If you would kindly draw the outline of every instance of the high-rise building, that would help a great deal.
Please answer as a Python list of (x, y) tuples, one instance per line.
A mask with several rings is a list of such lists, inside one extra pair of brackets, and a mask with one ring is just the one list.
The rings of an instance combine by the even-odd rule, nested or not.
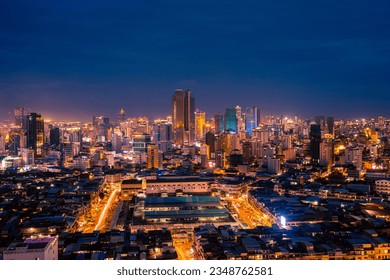
[(160, 154), (158, 148), (158, 146), (154, 144), (151, 144), (147, 146), (147, 168), (156, 168), (158, 169), (162, 167), (161, 165)]
[(49, 137), (50, 141), (50, 145), (53, 146), (58, 146), (60, 143), (60, 129), (57, 127), (55, 127), (50, 129), (50, 135)]
[(237, 122), (236, 109), (232, 108), (227, 108), (225, 112), (225, 119), (224, 117), (225, 123), (224, 122), (225, 129), (224, 129), (227, 133), (227, 131), (232, 132), (237, 132)]
[(257, 107), (247, 107), (246, 110), (246, 121), (245, 128), (246, 126), (246, 131), (251, 137), (252, 135), (252, 130), (260, 125), (260, 109)]
[(205, 116), (205, 112), (195, 112), (195, 139), (198, 141), (202, 141), (204, 137)]
[(34, 113), (32, 113), (27, 115), (27, 148), (30, 148), (34, 150), (35, 154), (39, 156), (42, 155), (42, 147), (44, 143), (44, 120), (40, 114)]
[(215, 135), (213, 133), (209, 132), (205, 134), (205, 142), (209, 147), (209, 151), (208, 158), (215, 158)]
[(220, 113), (219, 113), (214, 116), (214, 120), (215, 132), (223, 132), (224, 130), (224, 115)]
[(121, 108), (117, 116), (118, 117), (118, 121), (119, 123), (127, 121), (126, 120), (126, 113), (124, 109), (122, 108)]
[(327, 129), (328, 133), (334, 135), (334, 118), (332, 117), (327, 117), (326, 121), (327, 127)]
[(152, 135), (153, 143), (157, 145), (158, 145), (158, 149), (163, 152), (167, 152), (167, 151), (172, 149), (172, 123), (171, 123), (167, 120), (155, 120), (152, 126)]
[(30, 165), (34, 164), (34, 150), (27, 148), (21, 148), (20, 151), (20, 155), (22, 158), (22, 164), (25, 165)]
[(325, 116), (316, 116), (315, 119), (315, 123), (316, 125), (320, 125), (322, 131), (324, 131), (325, 127), (325, 120), (326, 120)]
[(148, 134), (135, 134), (133, 137), (133, 151), (139, 153), (146, 153), (147, 151), (147, 146), (151, 144), (151, 136)]
[(242, 111), (240, 106), (236, 106), (235, 109), (236, 113), (237, 127), (236, 132), (238, 133), (244, 131), (245, 131), (245, 121), (243, 117)]
[(361, 149), (358, 147), (348, 147), (345, 151), (345, 163), (348, 164), (352, 164), (358, 169), (356, 170), (361, 170), (363, 165), (362, 156), (362, 149)]
[(22, 107), (16, 107), (14, 111), (15, 123), (15, 125), (21, 127), (21, 128), (25, 128), (26, 126), (26, 121), (27, 109)]
[(320, 143), (320, 154), (319, 163), (324, 166), (331, 166), (333, 163), (333, 143), (331, 140), (327, 140)]
[(98, 116), (94, 116), (93, 119), (93, 127), (94, 141), (97, 142), (103, 142), (107, 141), (108, 135), (109, 122), (109, 118), (108, 117)]
[(191, 95), (191, 91), (189, 90), (184, 91), (178, 88), (172, 98), (172, 112), (173, 138), (175, 144), (180, 147), (184, 146), (193, 145), (195, 140), (195, 99)]
[(314, 164), (318, 164), (319, 163), (320, 155), (321, 132), (321, 125), (316, 124), (312, 124), (310, 128), (310, 135), (309, 133), (310, 141), (310, 154), (312, 159), (312, 163)]
[(279, 174), (281, 169), (280, 168), (280, 158), (270, 157), (267, 159), (268, 173), (275, 174)]

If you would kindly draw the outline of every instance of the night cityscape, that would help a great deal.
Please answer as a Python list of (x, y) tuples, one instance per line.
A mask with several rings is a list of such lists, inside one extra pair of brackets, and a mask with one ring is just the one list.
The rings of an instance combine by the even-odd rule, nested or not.
[(43, 1), (0, 1), (0, 260), (390, 260), (390, 17), (386, 14), (390, 6), (386, 1), (354, 1), (352, 5), (331, 0), (324, 4), (304, 0), (272, 3), (224, 1), (224, 5), (202, 1), (120, 1), (111, 7), (104, 1), (57, 3)]

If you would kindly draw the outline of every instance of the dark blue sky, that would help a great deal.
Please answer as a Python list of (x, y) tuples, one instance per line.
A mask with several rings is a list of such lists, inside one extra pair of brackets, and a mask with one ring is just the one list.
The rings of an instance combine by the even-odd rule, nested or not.
[(90, 120), (93, 114), (113, 116), (123, 106), (129, 115), (166, 116), (170, 111), (170, 100), (175, 88), (190, 88), (195, 96), (198, 108), (212, 114), (238, 104), (244, 106), (259, 106), (264, 114), (297, 114), (301, 116), (332, 115), (336, 117), (390, 115), (390, 1), (332, 0), (320, 1), (306, 0), (264, 1), (156, 0), (90, 1), (14, 0), (0, 0), (0, 118), (4, 119), (14, 106), (24, 106), (41, 113), (48, 118)]

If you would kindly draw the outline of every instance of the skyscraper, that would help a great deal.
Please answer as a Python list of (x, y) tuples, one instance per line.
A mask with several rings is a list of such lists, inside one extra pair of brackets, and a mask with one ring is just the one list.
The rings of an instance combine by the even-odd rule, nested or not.
[(163, 152), (165, 152), (172, 149), (172, 124), (166, 120), (155, 120), (152, 126), (152, 133), (153, 143), (158, 145), (158, 149)]
[(118, 116), (118, 121), (119, 123), (127, 121), (126, 120), (126, 114), (124, 109), (122, 108), (121, 108), (117, 116)]
[(160, 154), (159, 153), (158, 146), (154, 144), (151, 144), (147, 146), (147, 168), (160, 168), (161, 166)]
[(27, 115), (27, 148), (29, 148), (33, 149), (35, 154), (38, 155), (42, 155), (42, 147), (44, 143), (44, 120), (40, 114), (34, 113), (32, 113)]
[(219, 113), (215, 115), (214, 120), (215, 132), (223, 132), (224, 130), (224, 118), (223, 114)]
[(186, 89), (185, 93), (182, 89), (177, 89), (175, 93), (172, 98), (172, 119), (173, 129), (174, 143), (178, 146), (193, 145), (195, 138), (195, 99), (191, 95), (191, 91)]
[(15, 123), (15, 125), (21, 127), (21, 128), (25, 128), (26, 124), (26, 118), (27, 112), (26, 108), (20, 107), (16, 107), (14, 111)]
[(225, 131), (236, 132), (237, 132), (237, 122), (236, 109), (232, 108), (227, 108), (225, 112)]
[(327, 127), (328, 133), (334, 135), (334, 118), (332, 117), (328, 117), (326, 120)]
[(312, 158), (312, 162), (313, 164), (317, 164), (319, 163), (320, 155), (321, 132), (321, 125), (317, 124), (312, 124), (310, 128), (310, 135), (309, 133), (310, 139), (310, 154)]
[(205, 113), (203, 112), (195, 112), (195, 138), (198, 142), (199, 141), (203, 140), (204, 135), (205, 117)]
[(60, 131), (58, 127), (55, 127), (50, 129), (50, 144), (51, 146), (55, 145), (53, 146), (58, 146), (60, 143)]
[(246, 131), (251, 137), (252, 135), (252, 130), (260, 125), (260, 109), (257, 107), (247, 107), (246, 110)]
[(94, 140), (97, 142), (103, 142), (107, 141), (108, 135), (109, 122), (109, 118), (108, 117), (98, 116), (94, 116), (93, 119), (93, 126)]

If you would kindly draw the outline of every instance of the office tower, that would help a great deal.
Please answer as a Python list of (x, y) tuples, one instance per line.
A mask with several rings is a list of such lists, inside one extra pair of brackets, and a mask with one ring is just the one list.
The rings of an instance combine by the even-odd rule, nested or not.
[(35, 154), (39, 156), (42, 155), (42, 147), (44, 143), (44, 120), (40, 114), (34, 113), (32, 113), (27, 115), (27, 148), (30, 148), (34, 150)]
[(316, 116), (315, 119), (315, 123), (316, 125), (320, 125), (322, 131), (326, 130), (325, 129), (325, 120), (326, 120), (325, 116)]
[(113, 152), (114, 150), (116, 153), (120, 153), (121, 152), (122, 144), (122, 135), (117, 133), (112, 133), (111, 140)]
[(245, 122), (246, 120), (245, 128), (246, 126), (246, 131), (251, 137), (252, 135), (252, 130), (259, 126), (260, 126), (260, 109), (257, 107), (247, 107), (246, 110), (246, 117)]
[(172, 149), (172, 123), (171, 123), (167, 120), (155, 120), (152, 126), (152, 139), (154, 144), (158, 145), (158, 149), (163, 152), (167, 152), (167, 151)]
[(124, 109), (122, 108), (121, 108), (117, 116), (118, 118), (118, 123), (125, 122), (126, 120), (126, 113)]
[(177, 146), (181, 147), (191, 145), (193, 145), (195, 140), (195, 99), (191, 95), (191, 91), (186, 89), (185, 93), (182, 89), (177, 89), (175, 93), (172, 98), (172, 114), (173, 136), (174, 142)]
[(160, 169), (161, 167), (161, 161), (160, 154), (158, 148), (158, 146), (154, 144), (151, 144), (147, 146), (147, 168), (153, 168)]
[(202, 141), (204, 137), (205, 116), (205, 113), (203, 112), (195, 112), (195, 139), (198, 141)]
[(356, 170), (361, 170), (363, 165), (362, 156), (362, 150), (358, 147), (350, 147), (345, 150), (345, 163), (348, 164), (352, 164), (358, 169)]
[(50, 141), (50, 145), (53, 146), (58, 146), (60, 143), (60, 129), (57, 127), (55, 127), (50, 129), (50, 135), (49, 137)]
[(224, 117), (225, 123), (225, 129), (223, 129), (227, 132), (237, 132), (237, 121), (236, 110), (233, 108), (227, 108), (225, 112), (225, 119)]
[(215, 132), (223, 132), (224, 130), (224, 118), (223, 114), (219, 113), (214, 116), (214, 120)]
[(108, 137), (109, 119), (108, 117), (98, 116), (94, 116), (93, 119), (93, 126), (94, 142), (103, 142), (107, 141)]
[(21, 128), (26, 128), (26, 121), (27, 109), (22, 107), (16, 107), (14, 111), (15, 123), (15, 125), (20, 127)]
[(245, 131), (245, 121), (244, 121), (240, 105), (235, 107), (236, 115), (237, 125), (236, 132), (238, 133), (242, 131)]
[(133, 137), (133, 151), (139, 153), (146, 153), (147, 151), (147, 146), (151, 144), (151, 136), (148, 134), (135, 134)]
[(310, 128), (310, 132), (309, 136), (310, 138), (310, 154), (312, 158), (312, 162), (313, 164), (317, 164), (319, 163), (321, 135), (321, 126), (317, 124), (312, 124)]
[(8, 141), (5, 141), (5, 149), (12, 155), (18, 155), (18, 151), (20, 148), (21, 139), (21, 135), (18, 129), (13, 129), (9, 132), (8, 137)]
[(332, 117), (327, 117), (326, 121), (327, 127), (327, 129), (328, 133), (334, 135), (334, 118)]

